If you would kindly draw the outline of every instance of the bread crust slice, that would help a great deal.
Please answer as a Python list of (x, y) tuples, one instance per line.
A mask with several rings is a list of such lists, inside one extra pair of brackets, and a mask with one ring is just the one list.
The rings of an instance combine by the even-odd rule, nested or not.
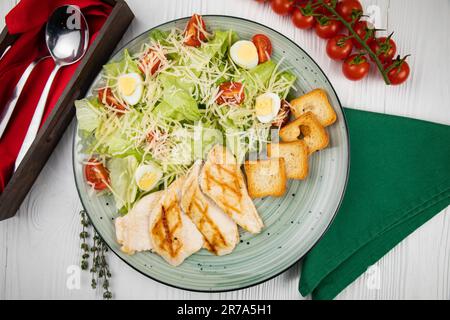
[(286, 191), (286, 185), (287, 179), (286, 175), (285, 162), (284, 158), (272, 158), (267, 160), (247, 161), (245, 162), (244, 166), (247, 177), (248, 192), (251, 198), (260, 198), (268, 196), (280, 197), (284, 195)]
[(285, 142), (291, 142), (299, 140), (303, 140), (308, 148), (308, 153), (310, 154), (323, 149), (327, 147), (329, 143), (329, 138), (328, 134), (326, 130), (320, 123), (312, 112), (307, 112), (298, 118), (284, 127), (280, 131), (280, 138)]
[(316, 89), (300, 97), (295, 99), (290, 102), (292, 112), (296, 118), (297, 118), (308, 112), (312, 112), (320, 122), (322, 126), (326, 127), (331, 125), (336, 122), (337, 117), (335, 112), (329, 101), (326, 91), (322, 89)]
[(270, 158), (275, 157), (275, 158), (279, 157), (285, 160), (286, 175), (288, 179), (294, 179), (301, 180), (305, 179), (308, 175), (309, 168), (308, 153), (308, 148), (304, 141), (300, 140), (290, 142), (283, 142), (272, 144), (267, 144), (267, 156)]

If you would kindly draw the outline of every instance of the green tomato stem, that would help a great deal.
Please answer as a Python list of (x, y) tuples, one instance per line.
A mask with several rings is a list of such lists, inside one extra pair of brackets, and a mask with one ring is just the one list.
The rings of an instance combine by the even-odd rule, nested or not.
[(335, 9), (324, 2), (324, 0), (319, 0), (316, 2), (320, 4), (337, 18), (336, 19), (340, 21), (348, 30), (352, 35), (355, 40), (358, 41), (365, 50), (373, 60), (377, 66), (386, 84), (390, 85), (391, 83), (389, 79), (388, 74), (384, 69), (383, 65), (378, 57), (370, 48), (366, 42), (362, 40), (360, 36), (353, 30), (352, 25), (343, 18), (338, 13)]

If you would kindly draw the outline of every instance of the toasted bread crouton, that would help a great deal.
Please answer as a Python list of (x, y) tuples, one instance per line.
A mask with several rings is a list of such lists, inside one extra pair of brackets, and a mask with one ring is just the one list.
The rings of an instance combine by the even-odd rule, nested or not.
[(297, 179), (302, 180), (306, 178), (308, 174), (308, 148), (303, 140), (299, 140), (292, 142), (282, 142), (278, 144), (267, 144), (267, 153), (268, 157), (279, 157), (285, 160), (286, 173), (287, 179)]
[(309, 111), (313, 113), (320, 122), (322, 126), (327, 127), (335, 122), (337, 117), (335, 112), (328, 99), (327, 94), (324, 89), (316, 89), (298, 98), (291, 101), (291, 109), (296, 119), (297, 118)]
[(329, 143), (329, 138), (328, 134), (325, 129), (320, 123), (317, 119), (312, 112), (307, 112), (295, 120), (284, 127), (280, 131), (280, 135), (281, 139), (285, 142), (290, 142), (299, 140), (303, 140), (307, 144), (309, 154), (327, 147)]
[(251, 198), (260, 198), (268, 196), (280, 197), (283, 196), (286, 190), (286, 183), (287, 181), (285, 167), (285, 160), (282, 158), (272, 158), (268, 160), (248, 161), (245, 162), (244, 166), (247, 177), (247, 181), (248, 191)]

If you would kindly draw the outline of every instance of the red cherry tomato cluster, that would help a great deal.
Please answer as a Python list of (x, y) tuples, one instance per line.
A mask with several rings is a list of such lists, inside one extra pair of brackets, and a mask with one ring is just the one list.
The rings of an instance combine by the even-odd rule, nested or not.
[(377, 37), (377, 30), (370, 26), (367, 21), (361, 20), (363, 13), (363, 8), (359, 0), (255, 0), (260, 3), (269, 3), (274, 12), (283, 16), (290, 16), (295, 27), (306, 30), (312, 28), (319, 37), (327, 40), (326, 53), (332, 60), (343, 61), (342, 72), (349, 79), (355, 81), (365, 78), (369, 73), (371, 66), (371, 62), (377, 67), (387, 84), (396, 85), (404, 83), (410, 75), (410, 68), (406, 60), (408, 56), (401, 58), (397, 54), (397, 46), (391, 35), (387, 37)]

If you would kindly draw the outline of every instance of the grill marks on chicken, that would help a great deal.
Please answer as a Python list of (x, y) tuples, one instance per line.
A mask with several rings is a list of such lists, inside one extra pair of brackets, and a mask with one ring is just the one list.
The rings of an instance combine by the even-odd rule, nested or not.
[(180, 264), (188, 257), (202, 248), (203, 244), (203, 237), (197, 228), (181, 209), (180, 204), (180, 192), (184, 179), (180, 178), (173, 183), (164, 193), (160, 201), (151, 217), (149, 232), (154, 252), (155, 252), (165, 259), (171, 265), (176, 266)]
[(255, 207), (253, 202), (249, 196), (241, 169), (233, 155), (223, 146), (217, 145), (209, 152), (207, 160), (201, 171), (200, 180), (200, 185), (203, 192), (209, 197), (240, 226), (251, 233), (259, 233), (263, 227), (263, 223)]
[(206, 161), (202, 167), (202, 160), (195, 163), (186, 177), (179, 178), (163, 191), (153, 193), (141, 199), (126, 216), (117, 218), (116, 223), (116, 234), (117, 240), (122, 246), (121, 250), (128, 254), (150, 250), (159, 255), (171, 265), (178, 266), (187, 258), (204, 247), (212, 253), (219, 256), (231, 253), (239, 242), (239, 236), (238, 225), (252, 233), (257, 233), (261, 231), (263, 223), (248, 193), (241, 169), (233, 155), (224, 146), (216, 145), (209, 153)]
[(205, 248), (214, 254), (219, 255), (227, 254), (231, 252), (239, 241), (239, 235), (236, 223), (208, 198), (201, 191), (198, 180), (201, 166), (201, 162), (197, 162), (193, 167), (183, 187), (182, 192), (181, 206), (183, 210), (189, 217), (203, 235), (205, 243)]
[(157, 221), (152, 229), (152, 236), (156, 245), (162, 250), (166, 251), (172, 258), (176, 256), (182, 247), (181, 242), (177, 239), (175, 235), (178, 229), (182, 227), (181, 218), (181, 212), (173, 202), (168, 208), (165, 208), (164, 205), (161, 205), (161, 218)]

